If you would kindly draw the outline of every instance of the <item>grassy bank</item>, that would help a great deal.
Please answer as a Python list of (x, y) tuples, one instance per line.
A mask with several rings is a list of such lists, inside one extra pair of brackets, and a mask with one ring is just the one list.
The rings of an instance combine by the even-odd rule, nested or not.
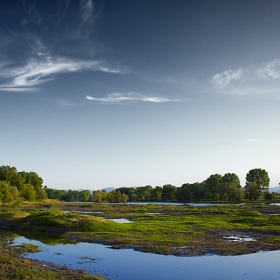
[[(161, 205), (149, 204), (145, 205), (129, 204), (95, 204), (56, 203), (48, 205), (22, 205), (17, 208), (7, 206), (1, 208), (0, 217), (2, 224), (16, 231), (33, 232), (48, 232), (79, 241), (96, 242), (112, 245), (117, 248), (133, 248), (137, 250), (166, 254), (181, 255), (201, 255), (209, 253), (214, 253), (222, 255), (232, 255), (256, 252), (260, 250), (274, 250), (280, 248), (280, 206), (264, 204), (216, 205), (204, 207), (197, 207), (185, 205)], [(123, 224), (107, 220), (105, 218), (126, 218), (132, 222)]]

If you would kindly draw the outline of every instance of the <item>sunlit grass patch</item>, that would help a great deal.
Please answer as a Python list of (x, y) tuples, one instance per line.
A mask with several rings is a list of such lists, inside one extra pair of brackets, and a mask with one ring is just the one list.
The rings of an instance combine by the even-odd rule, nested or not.
[(21, 249), (25, 252), (33, 252), (31, 253), (37, 252), (39, 251), (38, 246), (33, 244), (25, 243), (21, 246)]

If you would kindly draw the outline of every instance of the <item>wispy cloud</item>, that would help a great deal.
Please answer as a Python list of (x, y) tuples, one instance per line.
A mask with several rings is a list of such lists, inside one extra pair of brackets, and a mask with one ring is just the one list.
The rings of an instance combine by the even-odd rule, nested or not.
[(86, 99), (93, 101), (108, 103), (121, 103), (131, 101), (154, 102), (152, 103), (172, 102), (177, 102), (180, 100), (174, 100), (162, 97), (146, 96), (138, 93), (132, 92), (128, 93), (113, 93), (108, 95), (108, 96), (100, 98), (90, 96), (86, 96)]
[(213, 76), (212, 80), (214, 84), (215, 85), (219, 87), (224, 87), (228, 86), (232, 82), (240, 80), (243, 76), (244, 75), (244, 71), (243, 69), (240, 69), (236, 70), (229, 70), (222, 72), (224, 73), (219, 73)]
[(275, 59), (274, 61), (269, 62), (265, 64), (259, 69), (258, 68), (257, 74), (260, 78), (264, 79), (269, 80), (279, 79), (280, 77), (280, 61), (279, 59)]
[(211, 82), (214, 87), (219, 90), (228, 94), (237, 95), (265, 94), (274, 94), (279, 92), (280, 70), (280, 59), (276, 59), (268, 62), (257, 66), (253, 65), (247, 67), (234, 70), (229, 70), (216, 74), (211, 78)]
[(23, 87), (0, 87), (0, 91), (16, 92), (35, 92), (39, 90), (37, 88)]
[(86, 23), (92, 24), (96, 18), (97, 14), (94, 13), (94, 5), (92, 1), (93, 0), (82, 0), (80, 5), (81, 13), (82, 22), (83, 24)]
[(70, 59), (61, 57), (50, 57), (52, 56), (45, 57), (40, 58), (34, 58), (29, 60), (25, 65), (16, 67), (10, 67), (4, 64), (0, 65), (0, 77), (5, 80), (0, 86), (0, 90), (5, 91), (29, 91), (33, 88), (41, 84), (49, 81), (54, 79), (56, 75), (62, 73), (77, 72), (85, 70), (100, 71), (110, 73), (121, 73), (121, 69), (116, 69), (105, 66), (102, 61), (90, 61)]
[(28, 5), (29, 9), (29, 15), (30, 13), (35, 23), (36, 22), (37, 24), (41, 24), (42, 20), (42, 16), (40, 12), (36, 9), (36, 4), (34, 3), (30, 5)]
[[(97, 71), (116, 74), (121, 73), (126, 73), (129, 71), (115, 67), (112, 67), (101, 58), (97, 57), (94, 51), (94, 47), (95, 41), (89, 39), (93, 29), (91, 25), (93, 24), (99, 13), (94, 4), (93, 0), (88, 0), (70, 1), (62, 1), (59, 9), (53, 13), (54, 17), (50, 17), (47, 10), (39, 9), (43, 6), (36, 6), (35, 0), (30, 4), (26, 2), (24, 6), (25, 11), (23, 19), (19, 19), (22, 25), (22, 29), (11, 35), (12, 39), (5, 45), (1, 44), (0, 81), (0, 91), (21, 92), (38, 90), (40, 85), (57, 78), (58, 74), (65, 73), (86, 71)], [(9, 50), (11, 47), (19, 50), (14, 52), (20, 54), (16, 57), (11, 57)], [(42, 28), (43, 24), (47, 28)]]

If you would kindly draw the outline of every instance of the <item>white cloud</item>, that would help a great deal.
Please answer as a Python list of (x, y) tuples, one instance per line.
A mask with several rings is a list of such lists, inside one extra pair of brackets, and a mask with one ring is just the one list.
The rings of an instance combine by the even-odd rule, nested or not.
[(276, 60), (267, 63), (262, 67), (258, 70), (257, 69), (257, 74), (258, 74), (260, 78), (267, 79), (267, 80), (272, 79), (279, 79), (280, 77), (280, 60), (278, 59), (274, 59)]
[(228, 70), (214, 75), (211, 80), (212, 83), (218, 91), (229, 94), (234, 95), (275, 95), (279, 93), (280, 69), (280, 59), (276, 59), (268, 62), (257, 66), (253, 65), (235, 70)]
[(237, 70), (229, 70), (222, 72), (224, 73), (219, 73), (213, 76), (212, 80), (215, 85), (219, 87), (225, 87), (227, 86), (234, 81), (237, 81), (241, 79), (244, 74), (244, 70), (243, 69), (239, 69)]
[(84, 70), (100, 71), (110, 73), (121, 73), (121, 69), (114, 69), (106, 66), (100, 61), (94, 61), (77, 60), (59, 57), (52, 57), (48, 56), (41, 59), (32, 59), (28, 61), (25, 65), (18, 67), (5, 67), (8, 65), (0, 65), (0, 77), (4, 78), (6, 81), (0, 85), (0, 90), (5, 91), (28, 91), (32, 88), (51, 80), (54, 79), (54, 75), (61, 73), (78, 72)]
[(180, 100), (175, 100), (169, 99), (162, 97), (145, 96), (141, 94), (132, 92), (126, 94), (124, 93), (114, 93), (110, 94), (107, 96), (102, 98), (98, 98), (89, 96), (86, 96), (86, 99), (93, 101), (103, 102), (108, 103), (119, 103), (127, 101), (136, 101), (151, 102), (155, 103), (170, 102), (177, 102)]
[(18, 92), (28, 92), (26, 91), (31, 92), (37, 91), (39, 90), (35, 88), (23, 87), (0, 87), (0, 91)]

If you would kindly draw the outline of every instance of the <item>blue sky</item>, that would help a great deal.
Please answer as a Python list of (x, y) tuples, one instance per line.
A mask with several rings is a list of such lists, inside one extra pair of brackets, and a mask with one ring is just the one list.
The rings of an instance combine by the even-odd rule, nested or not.
[(264, 168), (269, 174), (272, 187), (278, 186), (280, 158), (279, 104), (280, 96), (280, 2), (276, 0), (199, 0), (155, 0), (151, 1), (131, 0), (78, 0), (72, 1), (36, 0), (2, 0), (0, 6), (0, 93), (1, 165), (16, 166), (19, 171), (35, 171), (41, 176), (48, 187), (62, 189), (98, 189), (111, 187), (173, 184), (179, 187), (184, 183), (201, 182), (212, 174), (236, 173), (244, 186), (246, 173), (253, 168)]

